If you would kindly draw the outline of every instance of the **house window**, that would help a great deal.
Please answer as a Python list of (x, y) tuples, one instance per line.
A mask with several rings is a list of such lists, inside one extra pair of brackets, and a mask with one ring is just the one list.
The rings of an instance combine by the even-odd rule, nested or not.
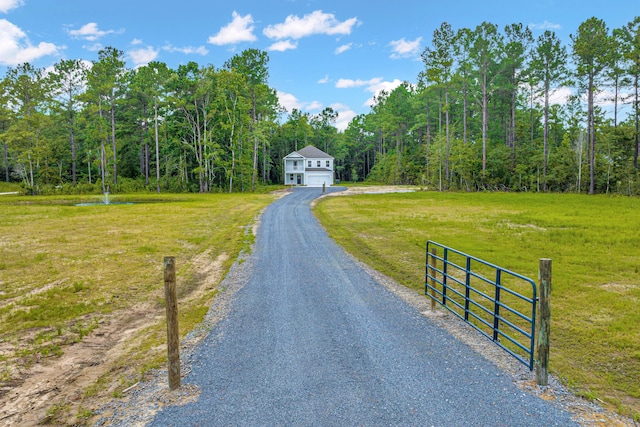
[(293, 163), (293, 169), (296, 170), (297, 170), (297, 161), (294, 160)]
[(317, 162), (317, 167), (320, 167), (321, 166), (321, 162), (319, 159)]
[(294, 174), (290, 174), (290, 181), (293, 181), (294, 179)]
[(328, 159), (326, 162), (326, 167), (329, 168), (330, 168), (330, 162)]
[(312, 167), (312, 162), (310, 159), (308, 162), (308, 167)]

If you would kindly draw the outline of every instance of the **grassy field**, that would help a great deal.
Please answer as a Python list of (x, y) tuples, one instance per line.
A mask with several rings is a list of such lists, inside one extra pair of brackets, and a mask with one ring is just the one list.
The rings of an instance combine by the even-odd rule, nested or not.
[(136, 203), (79, 207), (73, 203), (97, 201), (97, 196), (36, 197), (0, 196), (0, 386), (6, 391), (10, 387), (20, 385), (31, 366), (48, 358), (53, 360), (118, 314), (139, 312), (147, 324), (130, 339), (116, 365), (108, 368), (108, 374), (86, 388), (83, 397), (97, 396), (114, 381), (135, 382), (136, 378), (123, 379), (121, 373), (134, 367), (137, 375), (166, 361), (166, 331), (164, 321), (163, 256), (176, 256), (180, 310), (180, 327), (182, 336), (201, 321), (218, 291), (217, 283), (205, 283), (213, 276), (220, 278), (230, 267), (241, 250), (251, 244), (253, 236), (248, 229), (258, 212), (274, 198), (269, 195), (136, 195), (111, 197), (116, 202), (132, 201)]
[(21, 188), (19, 184), (13, 183), (8, 183), (0, 181), (0, 193), (9, 192), (17, 192), (21, 191)]
[(423, 293), (426, 240), (433, 240), (532, 278), (537, 279), (538, 258), (553, 258), (551, 353), (550, 369), (578, 394), (608, 402), (620, 412), (640, 419), (640, 198), (553, 194), (470, 194), (418, 192), (414, 193), (371, 195), (326, 198), (316, 206), (316, 214), (331, 235), (351, 253), (375, 268), (407, 286)]

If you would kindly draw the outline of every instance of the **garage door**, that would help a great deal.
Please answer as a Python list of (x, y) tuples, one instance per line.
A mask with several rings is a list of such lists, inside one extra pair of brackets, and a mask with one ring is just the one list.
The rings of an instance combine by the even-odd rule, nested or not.
[(329, 174), (314, 174), (312, 175), (307, 175), (307, 186), (322, 186), (324, 182), (327, 186), (331, 185), (331, 178)]

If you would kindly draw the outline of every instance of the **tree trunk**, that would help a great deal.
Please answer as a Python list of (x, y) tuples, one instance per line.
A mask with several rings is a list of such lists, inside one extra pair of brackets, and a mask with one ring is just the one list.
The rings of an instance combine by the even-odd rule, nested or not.
[(5, 181), (8, 182), (10, 177), (9, 174), (8, 152), (8, 145), (5, 141), (4, 146), (4, 153), (5, 173)]
[(450, 135), (449, 98), (448, 86), (445, 90), (445, 136), (446, 140), (445, 165), (445, 189), (448, 189), (450, 180), (450, 148), (451, 144)]
[(104, 141), (101, 141), (101, 168), (102, 188), (102, 192), (105, 193), (106, 191), (106, 186), (105, 182), (106, 176), (106, 153)]
[[(106, 176), (106, 153), (104, 141), (101, 136), (101, 170), (102, 188), (102, 192), (105, 193), (106, 191), (106, 186), (105, 182)], [(100, 122), (100, 128), (102, 128), (103, 122), (103, 112), (102, 108), (101, 97), (99, 97), (98, 103)]]
[(144, 142), (144, 163), (145, 181), (145, 185), (147, 186), (149, 185), (150, 165), (150, 155), (149, 144), (146, 142)]
[(204, 186), (203, 163), (203, 159), (202, 138), (200, 126), (200, 114), (198, 106), (197, 101), (194, 100), (195, 112), (196, 116), (195, 127), (195, 132), (194, 132), (196, 147), (196, 155), (198, 163), (199, 177), (199, 192), (202, 193), (204, 192)]
[(229, 179), (229, 193), (233, 193), (233, 181), (235, 174), (236, 170), (235, 169), (235, 149), (231, 149), (232, 158), (231, 171)]
[(595, 188), (595, 131), (594, 108), (593, 78), (591, 75), (589, 79), (588, 98), (588, 139), (590, 146), (590, 181), (589, 194), (594, 194)]
[(34, 177), (33, 164), (30, 153), (28, 156), (29, 164), (29, 174), (30, 186), (33, 190), (34, 184)]
[(161, 192), (160, 183), (160, 163), (159, 146), (158, 123), (158, 111), (157, 98), (154, 98), (154, 117), (155, 139), (156, 163), (156, 169), (157, 189), (158, 194)]
[(635, 109), (635, 142), (634, 163), (634, 167), (638, 169), (638, 160), (640, 149), (640, 110), (639, 87), (638, 89), (639, 82), (638, 76), (636, 73), (634, 87), (635, 85)]
[(545, 83), (545, 93), (544, 116), (544, 125), (543, 148), (543, 192), (547, 192), (547, 172), (548, 150), (549, 123), (549, 84), (548, 79)]
[(533, 85), (531, 85), (530, 98), (530, 145), (533, 146), (534, 140), (534, 92)]
[(486, 165), (487, 139), (488, 121), (487, 92), (487, 67), (486, 62), (483, 66), (482, 85), (482, 175), (482, 179), (484, 182), (484, 176), (486, 172)]
[(510, 134), (510, 138), (511, 148), (514, 148), (515, 152), (516, 138), (516, 114), (517, 94), (515, 89), (512, 93), (512, 104), (511, 113)]
[(113, 171), (114, 175), (113, 180), (115, 187), (117, 184), (117, 151), (116, 146), (115, 123), (115, 108), (114, 104), (115, 100), (112, 95), (111, 104), (111, 134), (112, 138), (113, 160), (114, 162), (113, 167)]
[(74, 118), (74, 114), (73, 110), (70, 110), (69, 116), (70, 124), (70, 143), (72, 162), (72, 178), (73, 186), (76, 186), (77, 182), (76, 163), (76, 152), (75, 139)]
[(463, 134), (463, 145), (467, 145), (468, 134), (467, 127), (467, 89), (466, 72), (463, 78)]
[(267, 155), (266, 140), (263, 140), (263, 154), (262, 152), (263, 158), (263, 172), (262, 170), (263, 178), (263, 184), (266, 185), (267, 183), (267, 178), (268, 174), (267, 167)]
[(256, 129), (257, 118), (256, 109), (256, 99), (255, 88), (252, 88), (252, 119), (254, 136), (253, 159), (253, 167), (251, 183), (251, 191), (255, 191), (256, 189), (257, 172), (258, 158), (258, 152), (259, 142), (257, 136), (255, 135)]

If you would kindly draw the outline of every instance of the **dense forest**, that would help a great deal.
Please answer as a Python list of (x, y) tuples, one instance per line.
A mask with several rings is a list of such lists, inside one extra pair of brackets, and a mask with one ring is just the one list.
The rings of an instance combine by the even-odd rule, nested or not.
[[(279, 105), (275, 89), (269, 86), (268, 53), (250, 48), (230, 58), (221, 68), (191, 62), (173, 69), (158, 61), (133, 70), (126, 69), (123, 52), (110, 46), (99, 52), (97, 61), (62, 60), (46, 71), (26, 63), (8, 69), (0, 84), (0, 170), (2, 180), (22, 183), (30, 193), (121, 191), (254, 191), (261, 185), (282, 182), (282, 157), (309, 143), (335, 156), (337, 180), (413, 184), (433, 189), (474, 191), (491, 190), (640, 194), (639, 152), (640, 16), (621, 28), (609, 29), (604, 21), (593, 17), (582, 23), (565, 46), (550, 29), (535, 39), (528, 27), (518, 23), (501, 28), (485, 21), (473, 29), (454, 29), (446, 22), (434, 31), (430, 45), (422, 53), (424, 68), (414, 82), (406, 82), (390, 92), (379, 92), (369, 113), (355, 117), (343, 133), (335, 130), (336, 112), (328, 107), (315, 116), (296, 110), (287, 112)], [(562, 102), (552, 102), (554, 94), (570, 89), (571, 96)]]

